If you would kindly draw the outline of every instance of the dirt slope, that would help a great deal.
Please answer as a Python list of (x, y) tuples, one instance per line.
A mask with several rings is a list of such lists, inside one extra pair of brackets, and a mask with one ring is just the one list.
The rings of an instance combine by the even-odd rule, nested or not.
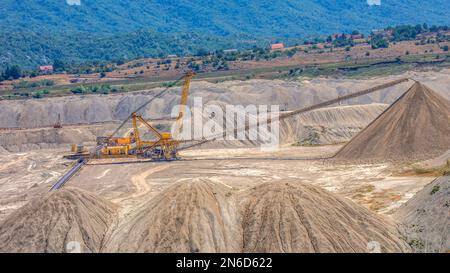
[[(399, 76), (386, 77), (360, 80), (350, 79), (335, 79), (317, 78), (310, 80), (296, 80), (292, 81), (272, 80), (227, 81), (216, 84), (202, 81), (193, 81), (191, 89), (191, 94), (188, 105), (192, 108), (194, 98), (202, 98), (204, 104), (213, 101), (220, 101), (227, 104), (238, 105), (244, 105), (255, 104), (288, 106), (289, 110), (296, 109), (318, 103), (402, 77), (416, 78), (434, 88), (445, 97), (450, 99), (448, 70), (440, 72), (424, 73), (409, 73)], [(0, 101), (0, 116), (10, 118), (0, 119), (0, 128), (9, 127), (33, 127), (52, 126), (60, 114), (63, 124), (70, 124), (87, 123), (122, 120), (140, 105), (162, 89), (157, 87), (156, 89), (120, 94), (98, 95), (87, 95), (24, 100)], [(173, 87), (164, 96), (151, 102), (143, 113), (146, 118), (155, 118), (170, 115), (173, 106), (177, 105), (180, 101), (181, 87)], [(378, 103), (386, 103), (390, 104), (408, 88), (409, 82), (344, 102), (347, 105)]]
[(117, 129), (117, 123), (105, 123), (107, 124), (83, 125), (66, 126), (56, 129), (51, 127), (47, 128), (21, 129), (10, 129), (0, 130), (0, 147), (10, 152), (20, 152), (33, 150), (59, 148), (62, 147), (66, 148), (75, 143), (83, 143), (86, 145), (95, 145), (97, 136), (107, 135), (109, 133), (113, 132), (116, 127)]
[[(282, 143), (299, 143), (308, 144), (308, 140), (312, 144), (325, 144), (338, 143), (347, 141), (379, 115), (387, 106), (386, 104), (371, 104), (367, 105), (340, 106), (321, 109), (302, 115), (291, 118), (280, 123), (280, 136)], [(119, 125), (114, 123), (106, 123), (108, 124), (73, 126), (66, 126), (60, 129), (46, 128), (19, 130), (0, 130), (0, 154), (3, 149), (10, 152), (19, 152), (32, 150), (63, 147), (66, 148), (73, 143), (83, 143), (86, 145), (94, 145), (97, 135), (107, 135), (113, 131)], [(230, 147), (251, 146), (250, 142), (234, 142), (228, 141), (225, 143), (215, 143), (210, 147)]]
[(428, 185), (421, 191), (399, 209), (394, 216), (405, 225), (407, 240), (413, 247), (416, 252), (450, 252), (450, 176), (446, 176), (437, 179)]
[[(280, 144), (319, 145), (340, 143), (348, 141), (371, 122), (389, 106), (385, 104), (373, 103), (374, 104), (362, 105), (339, 106), (320, 109), (279, 121), (279, 136)], [(262, 139), (270, 139), (270, 134), (264, 134), (258, 133), (258, 141), (249, 141), (247, 133), (247, 140), (218, 140), (202, 145), (201, 148), (211, 149), (218, 148), (259, 147)], [(257, 119), (253, 116), (247, 116), (247, 120), (244, 120), (245, 114), (241, 112), (241, 115), (234, 117), (241, 122), (235, 122), (234, 127), (227, 125), (226, 120), (222, 123), (225, 128), (225, 132), (230, 133), (236, 128), (243, 128), (244, 124), (248, 123), (248, 119), (252, 119), (256, 125)], [(216, 104), (224, 107), (223, 103), (215, 102)], [(204, 122), (209, 122), (205, 118)]]
[(200, 180), (178, 182), (140, 208), (137, 213), (124, 220), (122, 225), (116, 230), (109, 241), (106, 251), (111, 252), (234, 252), (240, 251), (240, 240), (241, 236), (237, 221), (237, 212), (230, 189), (222, 185)]
[(99, 252), (101, 248), (104, 236), (116, 213), (116, 207), (115, 205), (92, 194), (79, 189), (71, 188), (66, 188), (48, 195), (43, 198), (36, 198), (23, 207), (19, 209), (4, 220), (0, 225), (0, 252), (66, 252), (67, 243), (74, 241), (80, 242), (82, 252)]
[(440, 155), (450, 149), (450, 102), (445, 99), (423, 84), (416, 82), (407, 92), (372, 123), (348, 143), (342, 150), (337, 153), (336, 158), (344, 160), (395, 160), (414, 161), (432, 158)]
[(402, 240), (393, 224), (352, 202), (316, 187), (304, 184), (295, 185), (284, 183), (268, 183), (239, 193), (225, 185), (206, 180), (180, 181), (143, 206), (134, 214), (126, 218), (107, 242), (105, 251), (112, 252), (291, 252), (368, 252), (367, 244), (372, 241), (380, 242), (382, 252), (409, 252), (409, 246)]
[(362, 105), (339, 106), (320, 109), (297, 116), (281, 121), (280, 126), (280, 138), (283, 143), (297, 143), (301, 145), (318, 144), (331, 144), (340, 143), (348, 141), (365, 127), (384, 111), (389, 106), (385, 104), (372, 103), (374, 104)]
[(395, 227), (391, 222), (348, 200), (314, 186), (302, 183), (278, 182), (270, 182), (250, 189), (239, 191), (225, 184), (204, 179), (181, 180), (149, 200), (134, 206), (133, 210), (122, 213), (116, 213), (116, 205), (87, 192), (77, 189), (67, 188), (34, 200), (5, 219), (0, 226), (0, 252), (66, 252), (67, 243), (73, 241), (80, 242), (83, 252), (345, 252), (365, 252), (373, 250), (367, 246), (372, 242), (378, 242), (382, 252), (406, 252), (411, 249), (400, 237)]
[(368, 245), (371, 241), (379, 242), (382, 252), (402, 252), (409, 251), (407, 244), (400, 239), (394, 225), (355, 203), (316, 187), (306, 184), (295, 184), (274, 182), (257, 186), (246, 193), (242, 201), (243, 211), (243, 233), (244, 243), (243, 248), (244, 252), (359, 252), (369, 252)]

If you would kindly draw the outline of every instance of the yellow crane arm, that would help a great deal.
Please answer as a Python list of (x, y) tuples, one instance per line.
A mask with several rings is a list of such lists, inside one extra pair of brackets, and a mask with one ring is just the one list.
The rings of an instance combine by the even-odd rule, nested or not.
[(139, 130), (137, 122), (137, 115), (136, 113), (132, 113), (132, 123), (134, 135), (135, 140), (136, 144), (138, 147), (141, 146), (141, 142)]
[[(278, 116), (278, 120), (282, 120), (290, 117), (321, 108), (335, 104), (342, 101), (354, 98), (365, 95), (384, 89), (406, 82), (410, 80), (409, 78), (403, 78), (399, 79), (364, 90), (346, 95), (317, 104), (309, 106), (287, 113), (281, 114)], [(241, 130), (245, 132), (249, 130), (250, 126), (246, 124), (245, 126), (226, 131), (220, 134), (218, 134), (207, 139), (186, 141), (185, 143), (194, 142), (187, 146), (179, 148), (179, 151), (202, 145), (203, 144), (214, 141), (218, 138), (223, 137), (224, 139), (226, 135), (232, 133), (236, 134), (237, 130)], [(258, 125), (265, 124), (271, 124), (273, 119), (269, 118), (262, 123), (258, 123)]]
[[(167, 90), (168, 90), (173, 86), (177, 85), (185, 76), (182, 76), (163, 90), (158, 93), (144, 103), (140, 106), (122, 122), (110, 136), (108, 137), (106, 142), (112, 139), (125, 125), (133, 116), (133, 114), (137, 113), (148, 105), (156, 99), (159, 98), (165, 94)], [(101, 149), (102, 145), (96, 148), (98, 149), (96, 150)]]
[(194, 72), (190, 71), (186, 73), (181, 97), (179, 114), (178, 115), (175, 124), (176, 122), (175, 130), (175, 134), (181, 133), (183, 122), (183, 118), (188, 99), (190, 88), (190, 84), (192, 79), (195, 74)]
[(150, 124), (146, 121), (140, 116), (135, 114), (134, 118), (133, 120), (137, 119), (138, 120), (142, 123), (149, 129), (150, 129), (159, 140), (162, 139), (162, 136), (160, 132)]

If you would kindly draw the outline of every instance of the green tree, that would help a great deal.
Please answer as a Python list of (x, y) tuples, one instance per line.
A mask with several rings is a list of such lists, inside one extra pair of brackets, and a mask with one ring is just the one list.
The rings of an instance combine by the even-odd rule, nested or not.
[(22, 77), (22, 73), (21, 68), (17, 65), (13, 65), (11, 66), (7, 66), (3, 74), (2, 78), (5, 80), (11, 80), (18, 79)]
[(371, 45), (373, 49), (382, 48), (387, 48), (389, 47), (389, 43), (387, 39), (385, 39), (382, 35), (378, 34), (374, 36), (371, 41)]
[(53, 63), (53, 65), (54, 71), (58, 72), (62, 72), (65, 71), (65, 66), (64, 62), (58, 59), (56, 59)]
[(199, 56), (205, 56), (209, 55), (208, 51), (206, 49), (202, 48), (201, 48), (198, 50), (196, 55)]

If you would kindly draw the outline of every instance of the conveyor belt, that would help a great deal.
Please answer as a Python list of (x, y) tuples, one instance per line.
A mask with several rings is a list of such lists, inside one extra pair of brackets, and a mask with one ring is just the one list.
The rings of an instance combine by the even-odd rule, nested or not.
[(81, 169), (87, 162), (87, 160), (85, 159), (81, 159), (77, 162), (78, 163), (71, 168), (63, 177), (59, 179), (59, 181), (52, 186), (50, 190), (51, 191), (53, 191), (61, 188)]
[[(299, 109), (288, 113), (284, 113), (278, 116), (278, 120), (282, 120), (287, 118), (307, 112), (326, 107), (340, 102), (346, 100), (369, 94), (374, 92), (380, 90), (406, 82), (410, 79), (404, 78), (397, 80), (380, 85), (379, 85), (372, 88), (360, 91), (347, 95), (341, 96), (337, 98), (330, 100), (317, 104)], [(178, 150), (184, 150), (210, 142), (214, 141), (218, 138), (225, 138), (227, 134), (234, 133), (235, 134), (239, 131), (243, 131), (245, 132), (249, 130), (251, 126), (247, 125), (245, 127), (237, 128), (233, 130), (227, 131), (221, 134), (216, 135), (204, 140), (195, 140), (199, 142), (197, 142), (181, 148)], [(266, 122), (259, 124), (270, 124), (273, 120), (269, 118)]]
[[(314, 110), (318, 109), (338, 103), (342, 101), (372, 93), (376, 91), (384, 89), (405, 82), (409, 80), (408, 78), (404, 78), (390, 82), (368, 89), (347, 95), (339, 97), (334, 99), (310, 106), (306, 107), (287, 113), (279, 115), (278, 120), (280, 120)], [(67, 173), (55, 184), (52, 187), (50, 191), (56, 190), (62, 187), (87, 163), (87, 159), (80, 159), (80, 161)], [(214, 136), (211, 139), (197, 140), (197, 142), (181, 148), (178, 150), (183, 150), (187, 149), (207, 143), (215, 140), (219, 137), (223, 137), (232, 132), (236, 133), (239, 130), (249, 130), (250, 126), (246, 125), (246, 126), (241, 128), (237, 128), (232, 131), (228, 131), (218, 135)], [(162, 95), (165, 92), (161, 92), (153, 98), (142, 105), (139, 109), (141, 109), (154, 99)], [(95, 148), (95, 152), (97, 152), (104, 146), (100, 145)], [(264, 123), (270, 123), (273, 121), (269, 119)], [(297, 160), (300, 158), (294, 158), (291, 160)], [(120, 125), (118, 129), (119, 129), (124, 125)], [(187, 143), (190, 141), (185, 141), (183, 142)]]

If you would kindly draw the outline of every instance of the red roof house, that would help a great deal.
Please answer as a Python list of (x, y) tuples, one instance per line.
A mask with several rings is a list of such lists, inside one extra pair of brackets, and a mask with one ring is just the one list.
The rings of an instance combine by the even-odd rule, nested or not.
[(45, 66), (41, 66), (39, 67), (39, 71), (46, 74), (52, 74), (54, 71), (54, 69), (52, 65), (47, 65)]
[(277, 50), (284, 49), (284, 44), (282, 43), (278, 43), (276, 44), (272, 44), (271, 47), (272, 50)]
[(351, 37), (353, 39), (360, 39), (364, 38), (364, 35), (362, 34), (352, 34)]

